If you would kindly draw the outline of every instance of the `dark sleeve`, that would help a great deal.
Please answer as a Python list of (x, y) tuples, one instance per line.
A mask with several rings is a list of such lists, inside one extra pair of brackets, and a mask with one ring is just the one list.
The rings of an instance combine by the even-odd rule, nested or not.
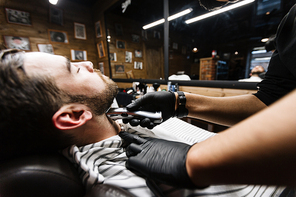
[(269, 64), (268, 70), (266, 73), (265, 78), (262, 82), (258, 84), (259, 88), (258, 92), (254, 95), (267, 105), (269, 105), (276, 101), (296, 88), (296, 25), (296, 5), (294, 5), (289, 12), (283, 19), (278, 28), (275, 40), (276, 51), (273, 54)]

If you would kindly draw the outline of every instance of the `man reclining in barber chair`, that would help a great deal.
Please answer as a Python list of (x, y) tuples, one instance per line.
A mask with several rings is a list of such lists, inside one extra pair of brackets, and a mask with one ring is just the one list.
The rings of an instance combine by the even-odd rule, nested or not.
[[(83, 183), (88, 191), (96, 185), (105, 184), (117, 186), (136, 196), (150, 196), (159, 195), (171, 196), (206, 195), (211, 194), (223, 196), (251, 196), (255, 193), (266, 196), (276, 195), (282, 193), (283, 187), (252, 186), (244, 185), (211, 186), (206, 188), (193, 190), (175, 189), (169, 186), (159, 184), (136, 175), (125, 167), (126, 156), (125, 151), (122, 147), (122, 140), (118, 135), (120, 128), (119, 124), (107, 117), (105, 113), (111, 104), (117, 92), (117, 87), (115, 83), (105, 76), (94, 72), (92, 62), (71, 63), (66, 57), (37, 52), (26, 53), (15, 50), (1, 51), (0, 80), (1, 118), (0, 146), (1, 160), (8, 160), (25, 154), (55, 152), (60, 150), (77, 168)], [(202, 137), (196, 137), (188, 131), (194, 127), (175, 118), (171, 123), (169, 120), (154, 128), (155, 133), (139, 128), (128, 128), (127, 131), (144, 136), (167, 137), (173, 140), (179, 140), (189, 144), (195, 143), (215, 135), (206, 131), (201, 131)], [(172, 135), (173, 131), (166, 133), (165, 128), (169, 126), (178, 127), (178, 123), (187, 133), (187, 140)]]

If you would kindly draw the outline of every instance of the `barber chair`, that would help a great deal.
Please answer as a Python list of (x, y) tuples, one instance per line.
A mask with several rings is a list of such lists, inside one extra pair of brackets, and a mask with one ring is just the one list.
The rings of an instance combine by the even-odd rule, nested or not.
[(105, 184), (98, 184), (87, 193), (85, 192), (84, 187), (73, 164), (72, 164), (65, 158), (62, 155), (58, 154), (49, 154), (25, 156), (9, 160), (1, 163), (0, 166), (0, 197), (74, 197), (118, 197), (116, 196), (125, 197), (132, 197), (133, 195), (126, 191), (118, 187)]

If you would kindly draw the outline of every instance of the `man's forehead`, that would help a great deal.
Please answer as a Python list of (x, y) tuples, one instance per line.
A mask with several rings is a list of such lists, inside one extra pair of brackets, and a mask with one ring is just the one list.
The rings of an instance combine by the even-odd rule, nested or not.
[(67, 60), (65, 57), (57, 55), (52, 55), (47, 53), (37, 52), (25, 52), (24, 67), (27, 74), (38, 74), (38, 73), (43, 71), (50, 72), (54, 69), (58, 67), (58, 66), (65, 65)]

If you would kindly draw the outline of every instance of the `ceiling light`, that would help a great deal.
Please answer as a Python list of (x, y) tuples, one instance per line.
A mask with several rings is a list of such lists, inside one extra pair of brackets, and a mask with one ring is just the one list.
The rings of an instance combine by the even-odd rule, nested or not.
[(50, 3), (54, 5), (56, 5), (58, 1), (59, 0), (49, 0)]
[(191, 50), (195, 53), (199, 51), (198, 50), (197, 48), (193, 48), (193, 50)]
[(265, 38), (261, 39), (261, 42), (266, 42), (270, 39), (268, 38)]
[(266, 53), (268, 51), (264, 50), (259, 50), (257, 51), (252, 51), (252, 54), (257, 54)]
[(233, 4), (229, 6), (222, 8), (218, 10), (213, 11), (209, 13), (196, 17), (185, 21), (186, 24), (189, 24), (197, 21), (202, 20), (209, 17), (225, 12), (242, 6), (253, 2), (256, 0), (245, 0), (243, 1), (242, 1), (238, 3)]
[[(190, 8), (188, 9), (187, 9), (178, 13), (168, 17), (168, 21), (170, 21), (180, 17), (189, 13), (193, 11), (192, 10), (194, 9)], [(146, 25), (141, 28), (146, 29), (147, 29), (157, 25), (161, 24), (165, 22), (165, 19), (161, 19), (159, 20), (154, 22)]]
[(262, 58), (255, 58), (254, 61), (263, 61), (270, 60), (272, 58), (270, 57), (264, 57)]

